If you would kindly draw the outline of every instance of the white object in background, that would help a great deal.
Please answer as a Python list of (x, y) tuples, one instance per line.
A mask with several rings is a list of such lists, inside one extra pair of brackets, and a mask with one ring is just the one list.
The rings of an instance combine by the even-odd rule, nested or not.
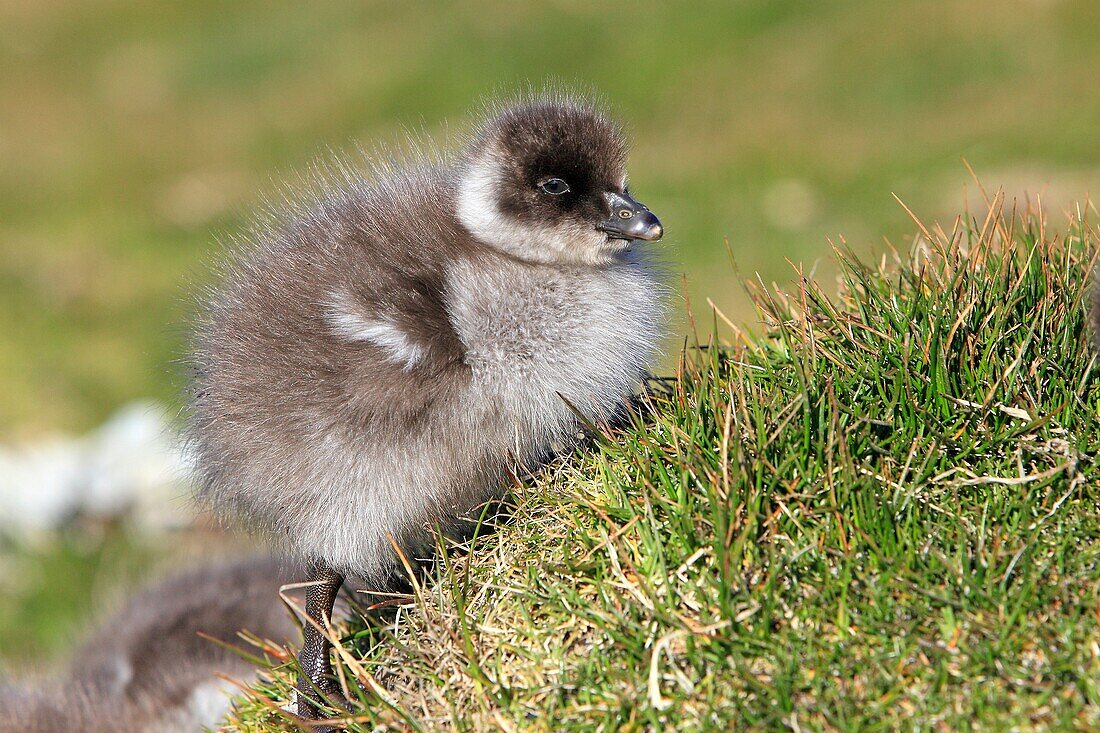
[(12, 529), (30, 531), (54, 529), (70, 519), (77, 513), (80, 502), (79, 487), (82, 465), (85, 461), (83, 442), (74, 438), (55, 437), (12, 448), (0, 448), (0, 529)]
[(55, 437), (38, 442), (0, 448), (0, 531), (20, 533), (57, 529), (76, 516), (89, 516), (104, 519), (126, 517), (142, 530), (155, 531), (185, 527), (192, 521), (186, 465), (183, 456), (182, 441), (169, 422), (165, 410), (153, 402), (135, 402), (121, 408), (102, 426), (84, 438)]
[(168, 421), (166, 411), (158, 404), (146, 401), (132, 403), (123, 407), (89, 437), (88, 463), (85, 471), (86, 482), (82, 492), (82, 506), (86, 514), (101, 517), (114, 517), (129, 512), (139, 528), (155, 530), (180, 528), (189, 524), (193, 516), (189, 506), (185, 467), (182, 459), (181, 440)]

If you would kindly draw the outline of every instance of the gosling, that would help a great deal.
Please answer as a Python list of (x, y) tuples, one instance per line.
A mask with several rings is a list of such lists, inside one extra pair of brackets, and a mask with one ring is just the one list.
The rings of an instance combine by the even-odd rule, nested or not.
[(76, 653), (66, 669), (46, 683), (29, 680), (0, 681), (0, 733), (60, 733), (77, 730), (86, 733), (188, 733), (216, 726), (228, 711), (234, 690), (224, 677), (248, 683), (256, 678), (254, 666), (235, 652), (201, 635), (232, 645), (242, 629), (280, 645), (297, 638), (297, 626), (278, 594), (279, 581), (299, 573), (274, 558), (260, 558), (196, 568), (144, 588), (116, 613), (105, 619)]
[(627, 188), (625, 134), (589, 100), (553, 93), (493, 108), (452, 157), (428, 153), (409, 163), (378, 166), (368, 174), (346, 174), (308, 202), (295, 201), (226, 264), (221, 282), (205, 299), (194, 343), (190, 424), (200, 477), (200, 493), (219, 513), (235, 515), (279, 538), (308, 563), (310, 588), (298, 690), (299, 715), (317, 717), (316, 692), (337, 704), (344, 703), (333, 679), (324, 627), (344, 577), (356, 576), (383, 588), (401, 565), (395, 546), (409, 559), (432, 552), (435, 532), (458, 533), (485, 502), (502, 497), (509, 474), (530, 469), (576, 438), (582, 420), (595, 424), (614, 418), (652, 365), (665, 328), (665, 291), (646, 243), (662, 238), (662, 224)]

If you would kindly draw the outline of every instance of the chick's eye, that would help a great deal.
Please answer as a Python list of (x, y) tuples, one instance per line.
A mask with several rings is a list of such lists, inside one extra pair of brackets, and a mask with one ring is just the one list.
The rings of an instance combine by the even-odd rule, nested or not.
[(549, 178), (538, 185), (546, 193), (556, 196), (564, 194), (570, 191), (570, 187), (563, 179), (557, 178)]

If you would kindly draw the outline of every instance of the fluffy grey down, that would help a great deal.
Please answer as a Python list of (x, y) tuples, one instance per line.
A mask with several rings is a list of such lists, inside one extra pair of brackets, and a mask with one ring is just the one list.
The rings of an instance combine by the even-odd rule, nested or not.
[(278, 596), (278, 584), (302, 573), (274, 559), (262, 558), (194, 569), (140, 591), (118, 612), (108, 617), (80, 648), (65, 671), (48, 679), (0, 681), (0, 733), (192, 733), (216, 724), (224, 716), (237, 689), (218, 675), (250, 683), (257, 675), (252, 665), (230, 650), (199, 636), (200, 632), (230, 644), (241, 645), (238, 633), (246, 629), (262, 638), (283, 644), (298, 637), (297, 626)]
[[(591, 224), (611, 213), (600, 208), (599, 191), (626, 192), (625, 141), (618, 128), (587, 101), (552, 94), (493, 109), (453, 158), (427, 159), (354, 172), (347, 165), (314, 196), (291, 202), (234, 253), (217, 286), (205, 300), (195, 343), (191, 428), (204, 500), (278, 537), (303, 558), (381, 584), (397, 565), (389, 536), (412, 558), (429, 552), (435, 527), (453, 531), (487, 500), (501, 496), (509, 471), (522, 472), (576, 438), (579, 425), (566, 400), (594, 423), (612, 418), (643, 378), (659, 346), (665, 321), (664, 291), (643, 242), (611, 238)], [(571, 192), (553, 200), (534, 187), (547, 169), (570, 180)]]

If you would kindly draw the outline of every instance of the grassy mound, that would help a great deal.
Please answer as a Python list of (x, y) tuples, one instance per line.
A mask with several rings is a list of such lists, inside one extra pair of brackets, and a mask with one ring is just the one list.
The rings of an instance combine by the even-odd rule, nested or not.
[[(1008, 216), (995, 201), (989, 217), (958, 220), (951, 231), (921, 226), (911, 255), (869, 266), (841, 252), (838, 296), (809, 281), (793, 294), (755, 292), (765, 333), (688, 349), (676, 379), (658, 383), (632, 428), (605, 432), (595, 447), (549, 467), (537, 482), (517, 489), (513, 523), (476, 541), (470, 554), (452, 552), (385, 628), (346, 630), (343, 674), (364, 688), (352, 730), (653, 730), (969, 728), (1100, 727), (1100, 490), (1100, 373), (1088, 348), (1085, 296), (1097, 233), (1078, 216), (1055, 234), (1040, 215)], [(287, 699), (293, 669), (285, 663), (243, 705), (228, 731), (294, 730), (277, 706)]]

